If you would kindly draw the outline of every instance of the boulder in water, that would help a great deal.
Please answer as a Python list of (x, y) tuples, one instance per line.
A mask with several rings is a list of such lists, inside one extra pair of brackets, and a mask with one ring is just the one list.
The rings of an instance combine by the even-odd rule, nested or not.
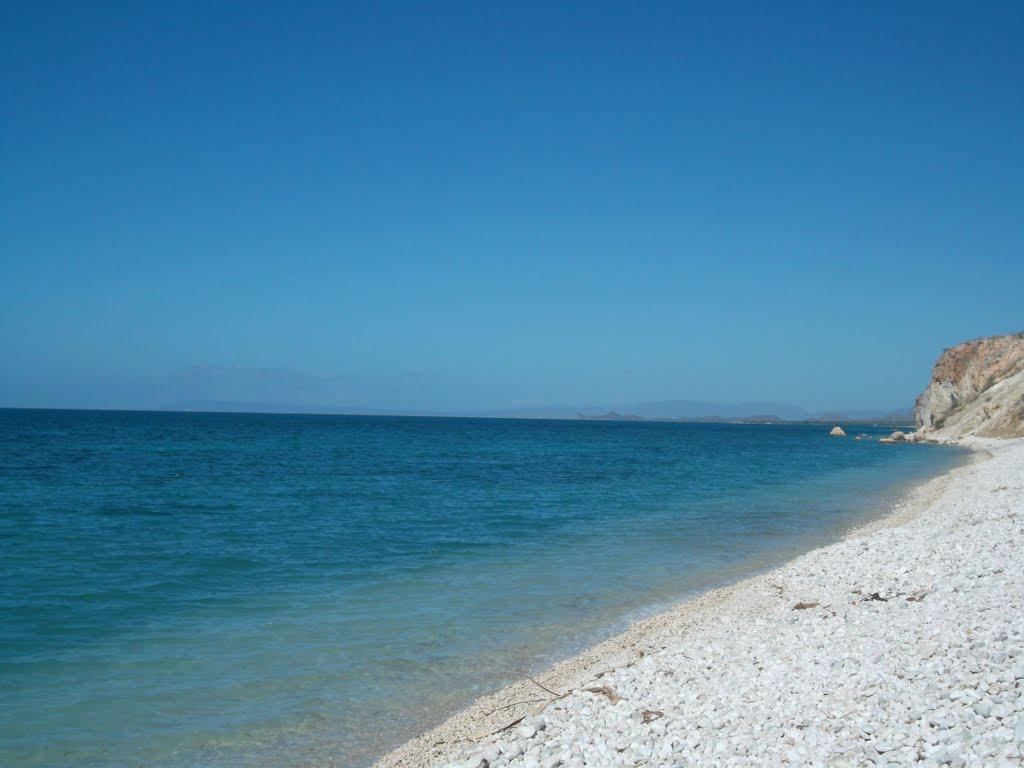
[(832, 436), (846, 436), (845, 431), (838, 425), (833, 427), (829, 434)]

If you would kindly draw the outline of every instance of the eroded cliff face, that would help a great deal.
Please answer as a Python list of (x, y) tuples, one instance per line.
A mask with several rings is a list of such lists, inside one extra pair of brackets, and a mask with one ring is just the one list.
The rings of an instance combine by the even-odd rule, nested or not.
[(957, 439), (967, 436), (994, 437), (1024, 437), (1024, 333), (982, 338), (966, 342), (945, 350), (934, 366), (930, 384), (916, 400), (915, 415), (921, 435), (944, 439)]

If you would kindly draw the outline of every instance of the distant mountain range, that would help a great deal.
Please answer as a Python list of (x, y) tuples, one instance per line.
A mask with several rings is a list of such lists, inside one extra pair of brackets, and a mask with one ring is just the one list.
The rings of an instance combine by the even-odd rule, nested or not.
[(594, 420), (657, 420), (723, 422), (774, 422), (811, 421), (907, 423), (913, 420), (912, 409), (876, 410), (865, 409), (837, 410), (813, 412), (791, 404), (763, 401), (752, 401), (735, 404), (685, 400), (658, 401), (572, 409), (568, 407), (525, 408), (486, 412), (478, 415), (513, 418), (572, 418)]
[(215, 400), (192, 400), (169, 403), (165, 407), (170, 410), (225, 412), (336, 414), (363, 415), (388, 415), (552, 419), (684, 421), (717, 422), (788, 422), (792, 421), (909, 423), (913, 418), (911, 409), (889, 411), (857, 409), (842, 411), (811, 412), (791, 404), (760, 401), (731, 404), (684, 400), (673, 400), (586, 407), (552, 406), (472, 411), (431, 411), (400, 409), (376, 409), (327, 405)]
[(685, 400), (667, 400), (619, 406), (614, 409), (624, 411), (648, 418), (695, 419), (720, 418), (726, 419), (770, 415), (783, 420), (803, 420), (811, 415), (804, 409), (790, 404), (764, 401), (754, 401), (732, 404)]

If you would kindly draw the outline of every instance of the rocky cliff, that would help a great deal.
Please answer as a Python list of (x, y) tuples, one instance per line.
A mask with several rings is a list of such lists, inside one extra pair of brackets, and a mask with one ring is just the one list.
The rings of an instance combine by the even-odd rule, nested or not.
[(920, 436), (940, 439), (957, 439), (967, 436), (996, 437), (1024, 437), (1024, 332), (972, 340), (945, 350), (934, 366), (930, 384), (916, 400), (915, 414)]

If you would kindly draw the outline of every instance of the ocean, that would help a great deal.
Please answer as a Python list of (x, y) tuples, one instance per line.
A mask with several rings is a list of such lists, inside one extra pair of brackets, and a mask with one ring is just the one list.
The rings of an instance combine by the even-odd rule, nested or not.
[(885, 511), (900, 490), (965, 461), (962, 449), (853, 440), (859, 430), (877, 437), (889, 430), (849, 428), (850, 438), (829, 438), (829, 425), (753, 425), (194, 413), (0, 410), (0, 765), (182, 768), (186, 766), (361, 766), (486, 692), (624, 629), (630, 621), (679, 599), (773, 566)]

